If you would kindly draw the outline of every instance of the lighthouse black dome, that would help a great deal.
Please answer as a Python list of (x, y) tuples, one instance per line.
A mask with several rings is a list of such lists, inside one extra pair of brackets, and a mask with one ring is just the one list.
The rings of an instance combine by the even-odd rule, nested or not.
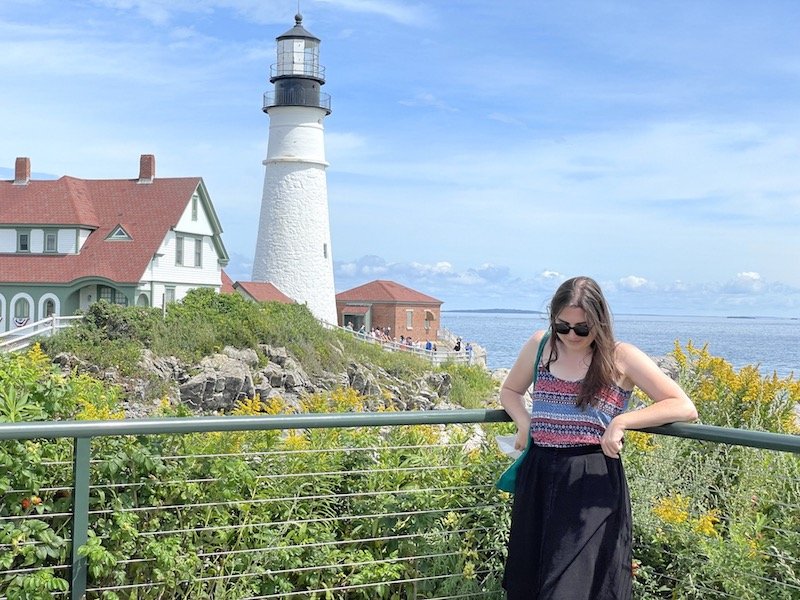
[(301, 25), (303, 16), (299, 13), (295, 15), (295, 26), (275, 39), (279, 40), (289, 38), (303, 38), (319, 41), (321, 40), (309, 32)]

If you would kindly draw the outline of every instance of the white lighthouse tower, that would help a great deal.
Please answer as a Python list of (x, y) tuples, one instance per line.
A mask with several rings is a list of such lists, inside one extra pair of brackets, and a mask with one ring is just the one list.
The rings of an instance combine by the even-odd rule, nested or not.
[(333, 324), (337, 323), (327, 192), (323, 120), (330, 112), (330, 95), (319, 91), (324, 82), (324, 68), (319, 65), (319, 39), (302, 27), (302, 16), (298, 13), (295, 26), (277, 38), (277, 63), (271, 67), (270, 80), (275, 89), (264, 94), (263, 110), (269, 115), (270, 123), (260, 221), (252, 277), (254, 281), (270, 282), (296, 301), (306, 303), (315, 317)]

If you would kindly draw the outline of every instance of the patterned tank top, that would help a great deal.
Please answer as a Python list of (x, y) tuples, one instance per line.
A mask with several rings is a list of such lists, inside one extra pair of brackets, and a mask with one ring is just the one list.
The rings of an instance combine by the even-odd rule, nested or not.
[(556, 447), (571, 447), (583, 445), (598, 444), (606, 428), (612, 419), (626, 410), (632, 393), (615, 385), (608, 385), (601, 388), (596, 396), (598, 400), (595, 406), (578, 407), (576, 403), (581, 381), (569, 381), (560, 379), (552, 374), (545, 367), (540, 365), (534, 390), (530, 433), (534, 443), (539, 446)]

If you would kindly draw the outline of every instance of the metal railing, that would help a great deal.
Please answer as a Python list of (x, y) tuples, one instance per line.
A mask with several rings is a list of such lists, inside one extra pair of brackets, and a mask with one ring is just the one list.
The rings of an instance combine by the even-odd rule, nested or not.
[[(492, 484), (503, 464), (472, 461), (475, 452), (486, 452), (490, 444), (476, 425), (509, 421), (502, 410), (452, 410), (385, 413), (355, 413), (148, 419), (144, 420), (36, 422), (0, 424), (0, 440), (11, 440), (20, 460), (4, 483), (0, 517), (0, 555), (12, 558), (0, 563), (0, 591), (19, 578), (37, 576), (40, 586), (55, 580), (48, 593), (53, 597), (96, 598), (107, 592), (122, 597), (290, 598), (294, 597), (387, 598), (502, 598), (499, 584), (510, 503)], [(800, 437), (701, 425), (675, 424), (647, 430), (669, 436), (800, 454)], [(43, 455), (47, 439), (55, 448), (43, 462), (44, 477), (28, 488), (35, 459)], [(774, 581), (785, 598), (800, 590), (783, 581)], [(743, 597), (713, 590), (713, 597)], [(783, 510), (798, 511), (798, 505), (786, 505)]]
[(446, 350), (426, 350), (425, 348), (414, 345), (403, 344), (395, 341), (387, 341), (372, 336), (367, 332), (363, 332), (357, 331), (351, 328), (328, 324), (327, 327), (344, 332), (363, 342), (381, 345), (384, 350), (392, 352), (407, 352), (418, 356), (427, 360), (434, 365), (440, 365), (449, 362), (460, 364), (472, 364), (471, 357), (473, 355), (465, 350), (458, 351)]
[(0, 333), (0, 351), (15, 351), (23, 349), (29, 346), (41, 337), (46, 337), (51, 335), (57, 331), (68, 327), (72, 325), (74, 321), (83, 319), (83, 316), (65, 316), (53, 315), (42, 320), (19, 327), (6, 332)]
[(263, 96), (263, 108), (265, 111), (270, 108), (276, 106), (302, 106), (322, 108), (329, 113), (331, 112), (331, 98), (330, 94), (323, 92), (312, 92), (302, 89), (298, 90), (288, 89), (289, 90), (269, 91), (265, 92)]

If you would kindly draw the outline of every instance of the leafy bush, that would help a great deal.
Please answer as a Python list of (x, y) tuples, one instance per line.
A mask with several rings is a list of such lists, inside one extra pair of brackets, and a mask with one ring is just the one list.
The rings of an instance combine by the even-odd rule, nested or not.
[(442, 368), (451, 375), (452, 381), (451, 399), (465, 408), (480, 408), (486, 406), (486, 400), (497, 390), (497, 382), (487, 376), (484, 369), (476, 365), (470, 365), (447, 363)]
[[(800, 556), (800, 457), (795, 454), (627, 432), (625, 458), (634, 512), (635, 559), (640, 564), (635, 581), (637, 598), (704, 598), (721, 595), (733, 597), (783, 599), (796, 598), (800, 583), (798, 560)], [(793, 378), (761, 377), (755, 367), (745, 367), (737, 372), (725, 361), (689, 344), (686, 349), (676, 346), (674, 353), (680, 367), (680, 382), (696, 403), (703, 424), (798, 433), (794, 410), (800, 399), (800, 383)]]
[[(164, 318), (160, 310), (121, 306), (100, 302), (91, 306), (84, 321), (42, 342), (44, 350), (52, 355), (66, 351), (103, 368), (115, 368), (125, 375), (137, 375), (142, 348), (148, 348), (160, 356), (176, 356), (189, 364), (227, 347), (258, 349), (260, 344), (286, 348), (311, 376), (323, 372), (344, 372), (351, 361), (372, 364), (401, 379), (413, 379), (432, 369), (428, 361), (409, 352), (386, 352), (380, 345), (366, 343), (340, 331), (326, 329), (313, 316), (305, 305), (251, 302), (236, 294), (219, 294), (210, 289), (199, 288), (191, 291), (178, 303), (170, 304)], [(496, 385), (487, 372), (477, 367), (459, 367), (452, 365), (445, 368), (453, 378), (454, 400), (468, 406), (480, 406)]]
[[(108, 587), (105, 598), (212, 598), (277, 597), (314, 588), (317, 597), (367, 599), (498, 594), (510, 508), (508, 497), (494, 490), (493, 481), (502, 466), (489, 434), (509, 424), (264, 431), (139, 437), (104, 437), (93, 440), (90, 536), (81, 553), (88, 561), (90, 587)], [(634, 510), (635, 597), (647, 600), (723, 597), (794, 599), (800, 584), (800, 460), (793, 454), (628, 432), (624, 457)], [(0, 442), (0, 571), (15, 571), (0, 577), (0, 594), (12, 598), (46, 598), (66, 586), (70, 531), (71, 440)], [(675, 348), (682, 383), (697, 403), (703, 422), (798, 433), (792, 411), (800, 398), (800, 387), (794, 378), (757, 377), (752, 367), (737, 371), (700, 348)], [(117, 392), (86, 376), (60, 375), (36, 347), (25, 355), (0, 355), (0, 413), (8, 420), (119, 417)], [(305, 397), (298, 406), (288, 406), (280, 397), (242, 401), (234, 414), (264, 418), (289, 412), (362, 412), (370, 404), (351, 389)], [(315, 328), (321, 344), (342, 348), (351, 342)], [(471, 370), (449, 364), (447, 371), (469, 382)], [(478, 398), (481, 379), (466, 386)], [(417, 365), (411, 360), (396, 368), (413, 372)], [(182, 414), (180, 408), (164, 407), (164, 415)], [(252, 309), (233, 305), (229, 314)]]

